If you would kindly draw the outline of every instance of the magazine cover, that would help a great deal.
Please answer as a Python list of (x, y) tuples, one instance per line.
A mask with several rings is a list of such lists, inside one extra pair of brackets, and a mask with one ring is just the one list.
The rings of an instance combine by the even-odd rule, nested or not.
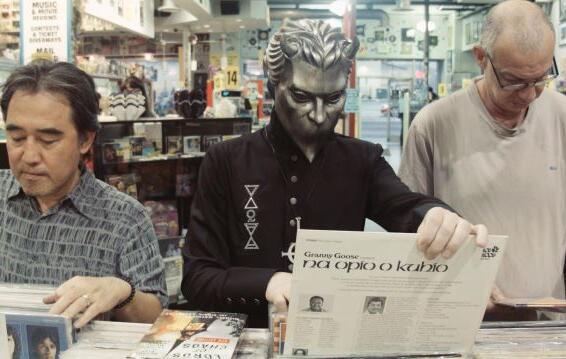
[(183, 149), (182, 138), (181, 136), (168, 136), (166, 137), (167, 141), (167, 154), (178, 154), (183, 153)]
[(143, 155), (145, 138), (140, 136), (131, 136), (133, 137), (129, 137), (130, 148), (132, 157), (139, 157)]
[(138, 193), (137, 184), (140, 180), (136, 174), (130, 173), (131, 174), (117, 175), (110, 175), (106, 176), (106, 182), (114, 187), (120, 191), (129, 195), (138, 200)]
[(59, 358), (60, 353), (66, 350), (72, 345), (73, 335), (73, 331), (71, 319), (55, 315), (34, 313), (32, 314), (0, 313), (0, 324), (6, 323), (0, 329), (0, 346), (5, 348), (2, 354), (6, 354), (8, 359), (22, 359)]
[(102, 145), (103, 149), (103, 162), (106, 163), (111, 163), (122, 162), (124, 159), (122, 152), (121, 144), (116, 142), (113, 142), (109, 143), (105, 143)]
[(155, 232), (158, 237), (164, 237), (179, 236), (179, 228), (178, 213), (175, 201), (145, 201), (143, 204), (146, 209), (147, 210), (153, 224)]
[(220, 142), (222, 142), (222, 136), (214, 135), (212, 136), (204, 136), (203, 139), (203, 152), (206, 152), (210, 146), (211, 146)]
[(199, 136), (184, 136), (183, 139), (183, 153), (188, 154), (197, 152), (201, 152), (201, 137)]
[(247, 318), (246, 314), (210, 312), (199, 312), (164, 310), (146, 335), (142, 339), (138, 345), (138, 349), (132, 354), (130, 358), (145, 359), (172, 358), (189, 358), (191, 354), (198, 354), (203, 358), (231, 359), (245, 324)]
[(181, 197), (186, 197), (192, 195), (192, 184), (191, 186), (192, 179), (192, 175), (190, 174), (177, 174), (176, 177), (176, 196)]

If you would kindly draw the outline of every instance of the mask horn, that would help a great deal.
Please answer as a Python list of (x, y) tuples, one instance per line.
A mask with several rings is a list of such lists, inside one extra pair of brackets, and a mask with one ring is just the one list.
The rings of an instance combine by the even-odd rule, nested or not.
[(360, 43), (357, 37), (353, 37), (352, 41), (348, 42), (343, 51), (345, 57), (351, 60), (353, 60), (359, 48), (360, 44)]

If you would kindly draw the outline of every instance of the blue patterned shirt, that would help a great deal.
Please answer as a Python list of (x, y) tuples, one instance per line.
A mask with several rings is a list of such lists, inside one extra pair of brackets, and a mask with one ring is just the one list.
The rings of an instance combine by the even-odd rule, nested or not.
[(167, 303), (164, 275), (164, 264), (159, 252), (157, 239), (151, 222), (143, 206), (135, 200), (96, 178), (89, 171), (83, 171), (79, 183), (73, 191), (45, 214), (41, 212), (35, 199), (26, 195), (10, 170), (0, 170), (0, 282), (43, 284), (58, 286), (74, 276), (125, 276), (131, 278), (137, 290), (156, 294), (164, 307)]

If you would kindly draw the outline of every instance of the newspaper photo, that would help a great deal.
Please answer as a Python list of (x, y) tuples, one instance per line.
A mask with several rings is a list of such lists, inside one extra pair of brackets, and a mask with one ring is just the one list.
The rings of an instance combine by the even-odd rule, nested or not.
[(490, 236), (486, 248), (477, 247), (473, 238), (466, 241), (451, 259), (438, 258), (428, 261), (417, 248), (415, 234), (304, 230), (298, 230), (291, 293), (284, 351), (285, 355), (331, 356), (368, 355), (420, 355), (469, 353), (473, 344), (476, 333), (480, 326), (505, 246), (507, 236)]

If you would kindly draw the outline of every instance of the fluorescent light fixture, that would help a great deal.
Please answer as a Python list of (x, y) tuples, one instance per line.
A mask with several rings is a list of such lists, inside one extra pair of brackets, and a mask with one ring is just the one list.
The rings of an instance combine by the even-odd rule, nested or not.
[(412, 10), (411, 5), (411, 0), (396, 0), (397, 10)]
[(176, 5), (173, 0), (163, 0), (162, 3), (162, 4), (158, 9), (158, 11), (162, 12), (171, 13), (175, 13), (180, 11), (181, 9), (177, 6)]
[(350, 3), (346, 0), (336, 0), (330, 4), (328, 8), (329, 11), (339, 16), (343, 16), (345, 14), (347, 7)]
[(151, 53), (144, 53), (144, 57), (145, 61), (152, 61), (154, 58), (153, 54)]
[[(417, 23), (417, 30), (423, 33), (425, 32), (426, 22), (423, 20), (421, 20), (421, 21)], [(434, 22), (430, 21), (429, 20), (428, 25), (429, 32), (433, 32), (436, 28), (436, 26)]]

